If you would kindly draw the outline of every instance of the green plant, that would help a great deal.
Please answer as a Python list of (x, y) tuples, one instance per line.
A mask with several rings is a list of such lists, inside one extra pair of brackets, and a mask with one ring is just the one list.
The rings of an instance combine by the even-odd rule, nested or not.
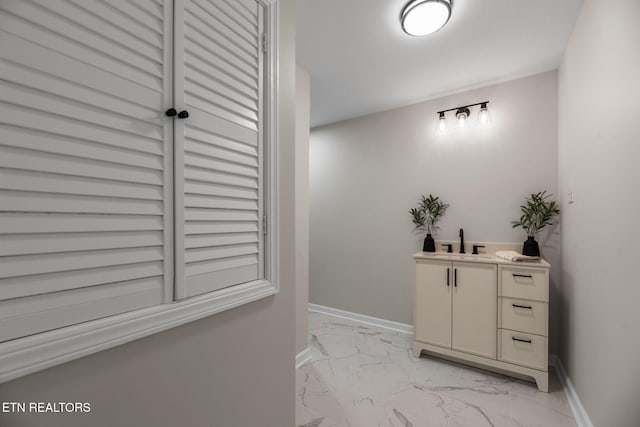
[(422, 195), (417, 208), (412, 208), (409, 212), (416, 231), (430, 234), (438, 228), (436, 224), (445, 214), (449, 205), (442, 202), (439, 197), (429, 194), (428, 198)]
[(547, 201), (553, 194), (547, 194), (546, 190), (541, 192), (531, 194), (525, 201), (525, 204), (520, 207), (522, 214), (518, 221), (512, 221), (512, 228), (522, 227), (530, 237), (535, 237), (535, 234), (548, 225), (551, 225), (554, 217), (560, 214), (560, 210), (556, 201)]

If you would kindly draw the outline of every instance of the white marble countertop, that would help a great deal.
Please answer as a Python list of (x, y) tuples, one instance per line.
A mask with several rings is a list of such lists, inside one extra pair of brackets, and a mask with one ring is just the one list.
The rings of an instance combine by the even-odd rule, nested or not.
[(413, 259), (422, 259), (446, 261), (457, 261), (506, 265), (522, 267), (543, 268), (550, 268), (550, 264), (543, 259), (532, 262), (527, 261), (515, 262), (506, 260), (498, 257), (493, 253), (484, 253), (476, 255), (473, 255), (469, 253), (462, 254), (458, 253), (436, 252), (420, 252), (413, 254)]

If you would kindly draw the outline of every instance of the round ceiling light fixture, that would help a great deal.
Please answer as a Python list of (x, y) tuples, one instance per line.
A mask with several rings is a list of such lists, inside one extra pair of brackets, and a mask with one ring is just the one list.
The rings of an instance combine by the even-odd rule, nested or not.
[(451, 1), (445, 0), (411, 0), (404, 8), (401, 15), (401, 22), (403, 30), (408, 34), (414, 36), (423, 36), (439, 30), (447, 23), (451, 15)]

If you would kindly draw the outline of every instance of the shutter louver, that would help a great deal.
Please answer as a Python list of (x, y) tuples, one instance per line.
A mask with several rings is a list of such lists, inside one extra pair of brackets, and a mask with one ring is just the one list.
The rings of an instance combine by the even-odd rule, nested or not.
[(184, 90), (183, 104), (191, 116), (176, 127), (176, 180), (183, 176), (185, 180), (176, 187), (176, 262), (177, 298), (183, 298), (263, 278), (263, 236), (261, 226), (263, 208), (262, 120), (263, 63), (260, 36), (262, 32), (262, 9), (255, 0), (232, 1), (218, 0), (188, 0), (185, 5), (181, 22), (176, 22), (176, 37), (184, 39), (184, 67), (176, 76)]
[(36, 0), (32, 1), (4, 0), (0, 3), (0, 238), (0, 342), (11, 339), (163, 303), (172, 262), (168, 245), (171, 206), (167, 150), (171, 141), (170, 123), (162, 116), (172, 82), (167, 81), (165, 8), (158, 2), (102, 2), (95, 0)]

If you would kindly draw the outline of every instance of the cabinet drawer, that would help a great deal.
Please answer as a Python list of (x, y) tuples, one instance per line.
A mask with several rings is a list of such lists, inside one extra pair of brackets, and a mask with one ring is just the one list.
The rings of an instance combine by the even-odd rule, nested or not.
[(542, 336), (503, 329), (499, 329), (499, 360), (544, 371), (548, 370), (547, 338)]
[(516, 267), (501, 267), (500, 272), (500, 284), (501, 296), (516, 298), (544, 301), (548, 301), (548, 270), (544, 269), (540, 269)]
[(548, 304), (544, 302), (517, 299), (502, 297), (500, 299), (499, 328), (514, 330), (545, 336), (547, 336), (547, 318)]

